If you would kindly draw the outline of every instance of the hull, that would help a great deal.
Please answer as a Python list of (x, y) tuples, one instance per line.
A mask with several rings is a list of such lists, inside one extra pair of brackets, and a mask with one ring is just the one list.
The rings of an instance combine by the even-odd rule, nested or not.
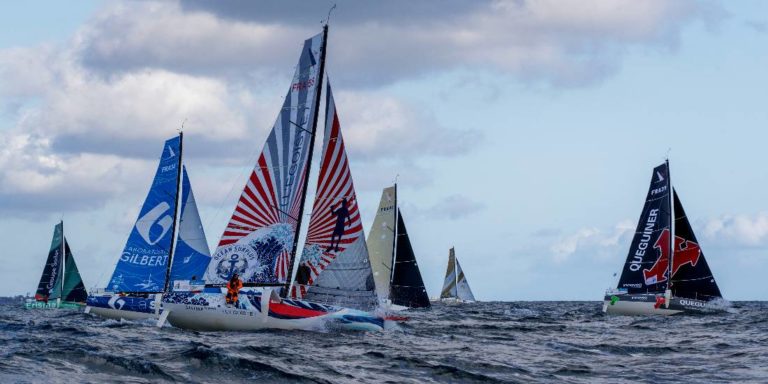
[(53, 301), (49, 302), (35, 301), (29, 301), (24, 303), (23, 308), (26, 309), (79, 309), (83, 307), (83, 303), (67, 302), (63, 302)]
[(157, 294), (149, 295), (149, 297), (127, 296), (122, 296), (114, 294), (89, 296), (86, 303), (86, 313), (97, 315), (105, 318), (117, 320), (135, 320), (154, 319), (158, 318), (162, 310), (162, 306), (161, 295)]
[(603, 311), (608, 314), (623, 315), (671, 315), (683, 313), (710, 313), (723, 311), (723, 308), (714, 306), (711, 302), (693, 299), (675, 297), (671, 297), (668, 304), (658, 302), (662, 295), (650, 294), (632, 294), (622, 293), (620, 294), (609, 294), (604, 297)]
[[(225, 302), (223, 293), (198, 293), (176, 292), (164, 295), (163, 304), (168, 322), (175, 327), (201, 331), (252, 331), (268, 329), (297, 330), (322, 330), (333, 329), (363, 331), (381, 331), (384, 327), (384, 318), (357, 310), (320, 304), (299, 300), (282, 299), (268, 292), (241, 292), (239, 306), (228, 306)], [(158, 325), (162, 326), (162, 320)]]

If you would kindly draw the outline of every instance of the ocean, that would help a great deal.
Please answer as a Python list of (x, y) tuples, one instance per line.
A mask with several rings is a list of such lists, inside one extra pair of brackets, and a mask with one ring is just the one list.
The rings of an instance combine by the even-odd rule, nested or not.
[(603, 383), (670, 382), (675, 383), (768, 382), (768, 302), (735, 302), (727, 313), (662, 317), (624, 317), (603, 315), (600, 302), (489, 302), (458, 305), (435, 304), (432, 309), (403, 312), (410, 320), (381, 333), (268, 331), (247, 333), (235, 332), (190, 332), (167, 326), (159, 330), (150, 322), (121, 322), (65, 310), (25, 310), (15, 305), (0, 305), (0, 383), (91, 383), (110, 382), (139, 383), (181, 382), (186, 383), (233, 383), (255, 381), (262, 383), (358, 383), (362, 382), (415, 383)]

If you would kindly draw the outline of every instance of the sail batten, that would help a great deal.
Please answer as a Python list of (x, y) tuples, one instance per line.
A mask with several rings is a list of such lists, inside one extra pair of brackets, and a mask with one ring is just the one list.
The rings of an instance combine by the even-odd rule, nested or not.
[(377, 302), (367, 248), (356, 195), (346, 153), (335, 104), (329, 83), (326, 92), (326, 121), (321, 162), (316, 193), (306, 239), (299, 264), (299, 270), (292, 292), (293, 297), (306, 299), (311, 301), (365, 310), (373, 309)]
[(253, 170), (248, 179), (230, 220), (225, 229), (205, 273), (206, 283), (217, 285), (224, 285), (234, 273), (238, 273), (246, 285), (284, 285), (289, 282), (300, 226), (317, 117), (325, 41), (325, 31), (305, 41), (294, 76), (284, 101)]

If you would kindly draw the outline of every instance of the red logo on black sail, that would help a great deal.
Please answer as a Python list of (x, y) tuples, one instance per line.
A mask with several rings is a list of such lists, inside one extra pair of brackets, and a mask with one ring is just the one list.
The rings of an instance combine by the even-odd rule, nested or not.
[[(669, 263), (669, 249), (670, 233), (669, 229), (664, 229), (657, 240), (654, 244), (654, 249), (660, 250), (660, 256), (651, 268), (643, 270), (646, 285), (658, 284), (667, 280), (669, 271), (668, 267)], [(689, 241), (676, 235), (675, 240), (675, 246), (672, 270), (673, 277), (683, 265), (689, 264), (694, 267), (698, 262), (701, 252), (699, 245), (693, 241)]]

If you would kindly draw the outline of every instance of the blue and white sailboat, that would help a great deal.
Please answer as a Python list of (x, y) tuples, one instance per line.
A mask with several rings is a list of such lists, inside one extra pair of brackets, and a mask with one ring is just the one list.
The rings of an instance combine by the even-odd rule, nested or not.
[(189, 179), (182, 161), (182, 146), (183, 132), (177, 137), (166, 140), (153, 183), (107, 287), (99, 293), (88, 295), (86, 312), (109, 318), (133, 320), (157, 317), (160, 313), (162, 293), (168, 291), (172, 280), (192, 280), (202, 275), (210, 260), (210, 255)]

